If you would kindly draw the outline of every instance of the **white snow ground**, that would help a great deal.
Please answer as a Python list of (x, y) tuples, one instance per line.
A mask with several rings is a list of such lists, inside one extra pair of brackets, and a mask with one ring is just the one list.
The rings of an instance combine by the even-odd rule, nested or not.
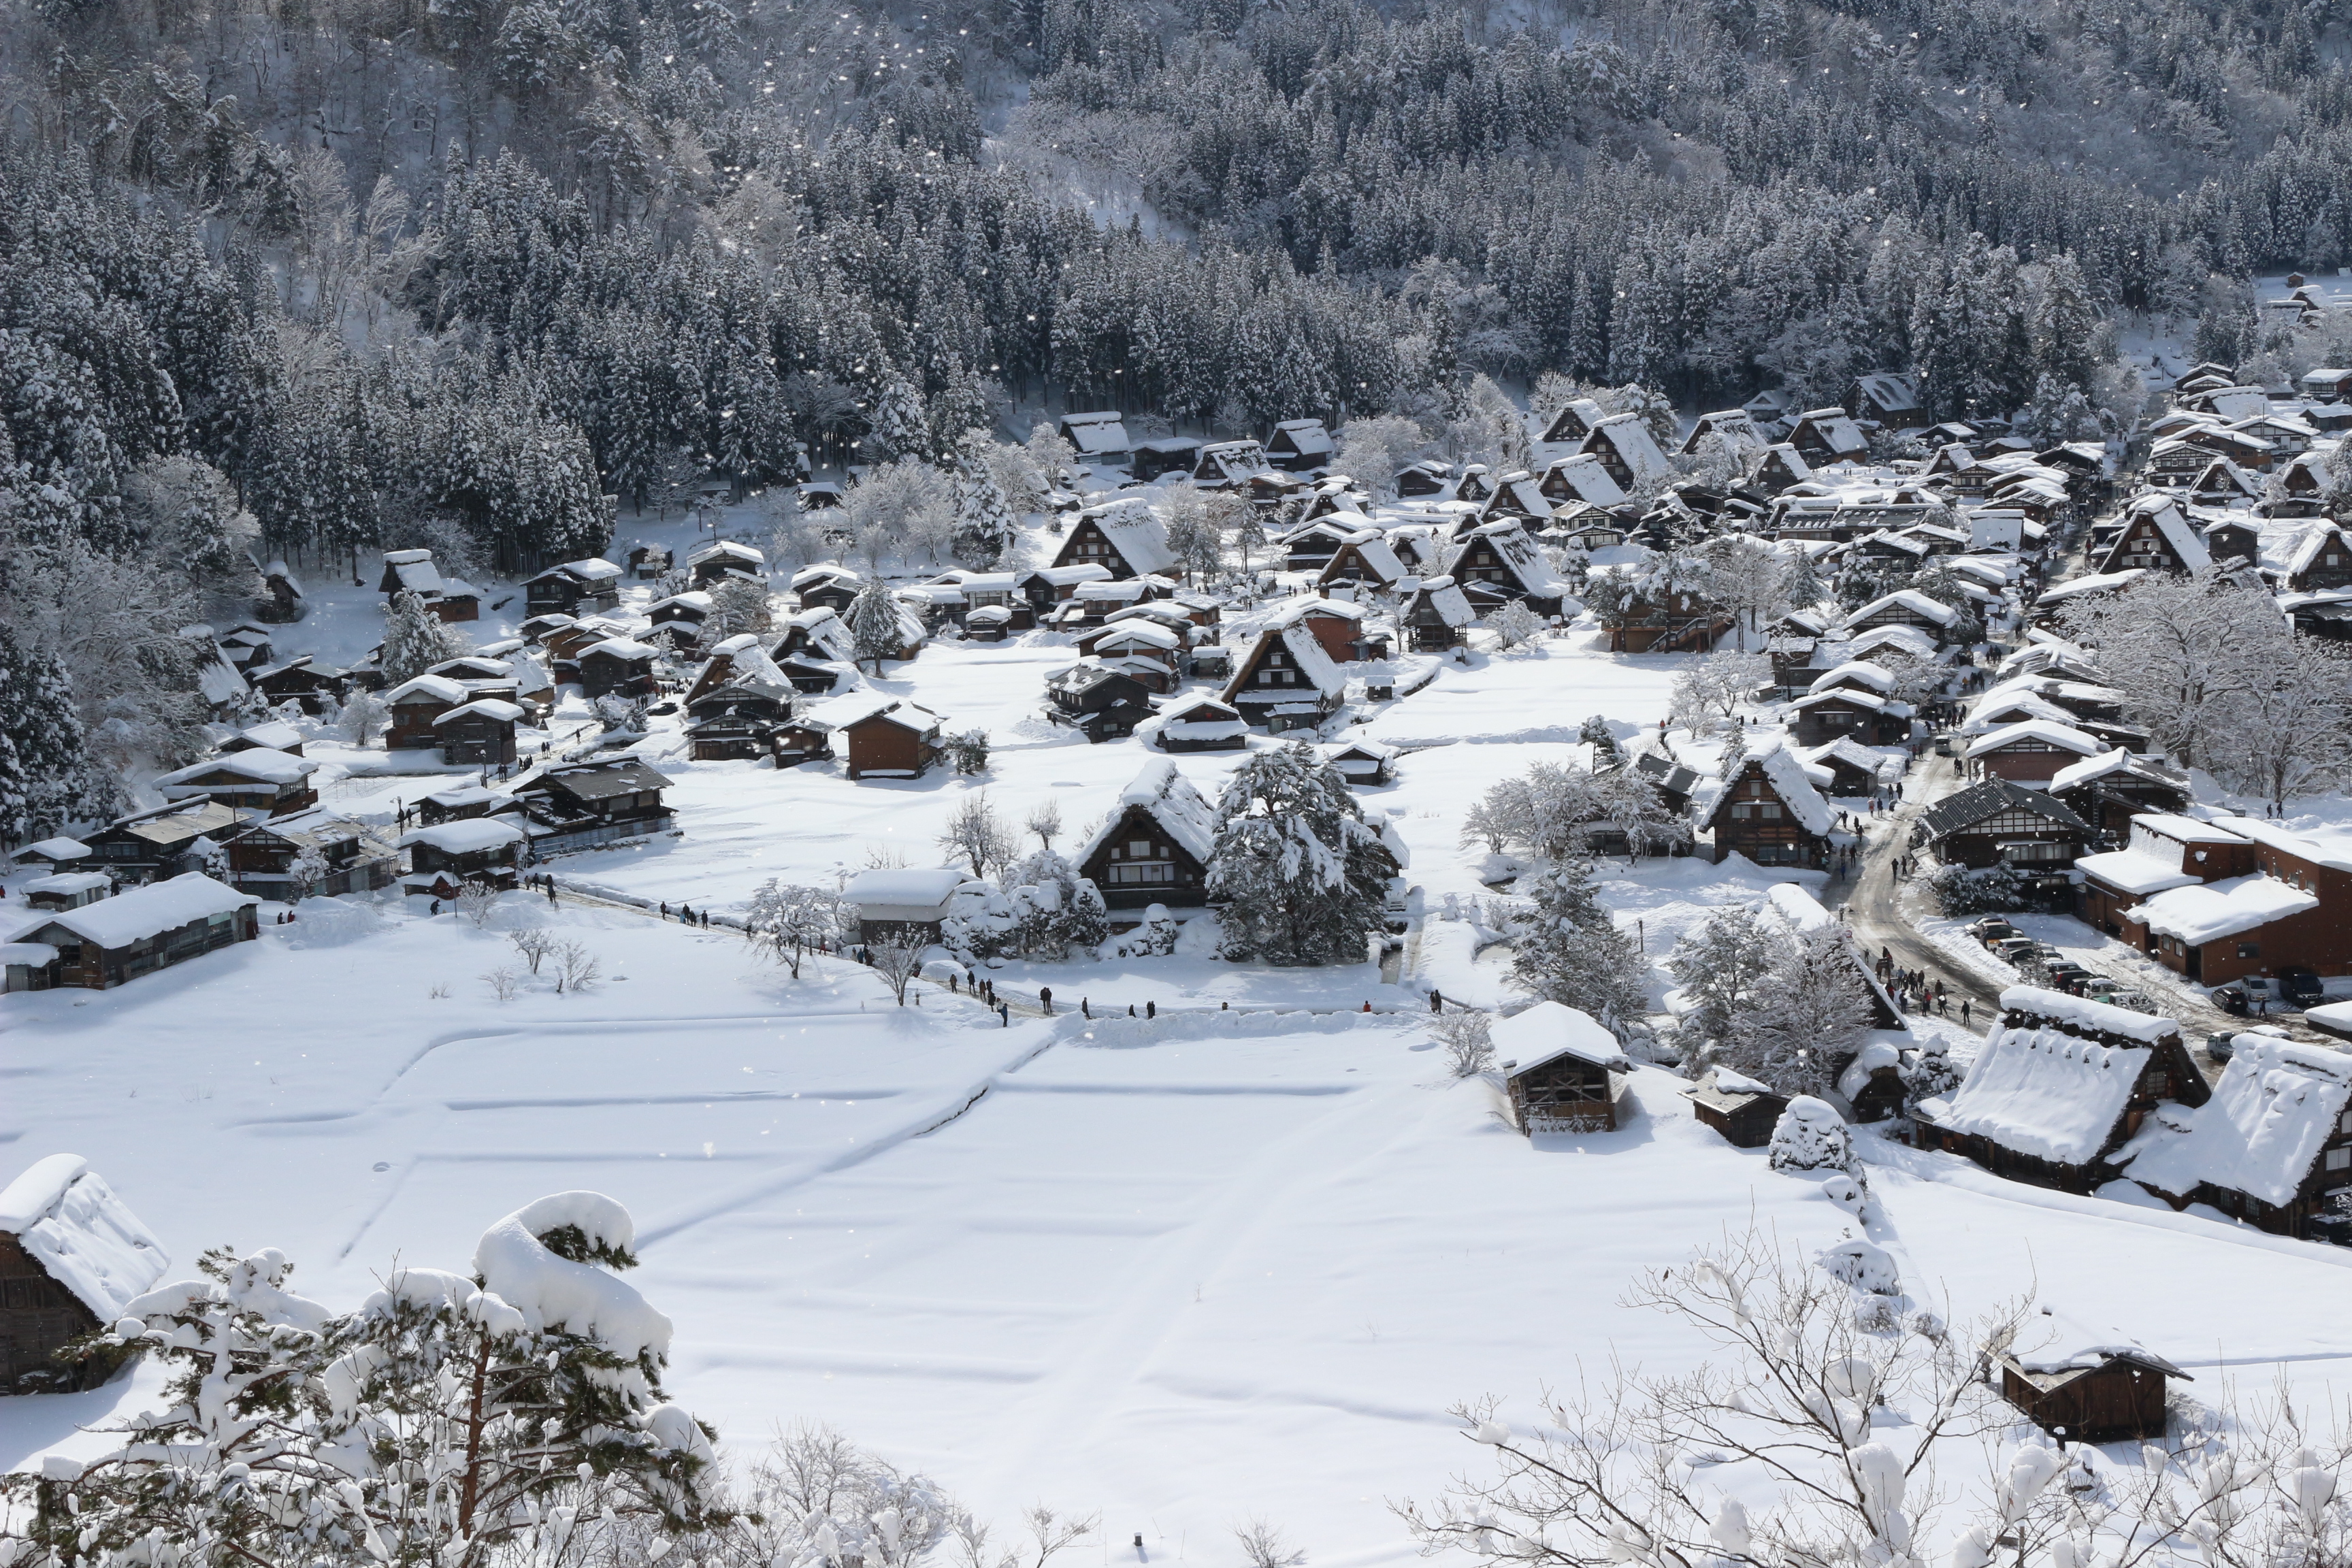
[[(1619, 1133), (1526, 1142), (1497, 1123), (1492, 1089), (1446, 1080), (1412, 1013), (1361, 1015), (1361, 1003), (1410, 1007), (1424, 986), (1478, 1002), (1507, 995), (1503, 951), (1478, 952), (1472, 913), (1481, 855), (1457, 846), (1462, 813), (1489, 784), (1552, 755), (1597, 711), (1623, 737), (1660, 719), (1679, 658), (1608, 656), (1588, 628), (1528, 656), (1475, 659), (1367, 721), (1369, 733), (1403, 747), (1396, 784), (1361, 797), (1394, 816), (1429, 913), (1394, 990), (1369, 965), (1302, 973), (1175, 958), (1002, 972), (1010, 984), (1186, 1009), (1150, 1024), (996, 1023), (962, 1001), (897, 1010), (866, 972), (823, 965), (797, 985), (736, 940), (605, 908), (509, 898), (499, 921), (552, 920), (604, 957), (606, 984), (566, 997), (541, 985), (502, 1006), (479, 975), (513, 961), (501, 936), (413, 909), (306, 903), (299, 923), (110, 993), (52, 992), (0, 1000), (0, 1165), (83, 1153), (188, 1268), (209, 1245), (287, 1248), (308, 1294), (352, 1302), (394, 1259), (460, 1268), (485, 1225), (542, 1193), (592, 1186), (627, 1205), (645, 1240), (641, 1286), (678, 1324), (672, 1389), (743, 1449), (797, 1421), (826, 1421), (902, 1464), (925, 1467), (996, 1521), (1034, 1500), (1103, 1515), (1106, 1560), (1139, 1531), (1157, 1560), (1231, 1563), (1230, 1525), (1262, 1513), (1328, 1567), (1410, 1556), (1386, 1500), (1432, 1492), (1478, 1458), (1454, 1434), (1447, 1405), (1493, 1392), (1523, 1421), (1541, 1392), (1622, 1360), (1665, 1372), (1696, 1354), (1666, 1321), (1618, 1306), (1632, 1276), (1754, 1223), (1806, 1253), (1846, 1234), (1845, 1212), (1691, 1122), (1670, 1077), (1643, 1068), (1632, 1091), (1643, 1112)], [(2036, 1289), (2080, 1319), (2110, 1322), (2190, 1368), (2209, 1398), (2224, 1359), (2257, 1391), (2278, 1371), (2316, 1397), (2352, 1354), (2336, 1300), (2352, 1255), (2163, 1213), (2020, 1188), (1945, 1157), (1882, 1150), (1874, 1184), (1914, 1295), (1949, 1294), (1956, 1316)], [(1048, 793), (1063, 804), (1066, 847), (1150, 755), (1132, 741), (1093, 747), (1033, 719), (1045, 673), (1073, 657), (1066, 647), (935, 645), (887, 683), (997, 742), (990, 777), (852, 784), (835, 770), (686, 763), (659, 734), (644, 748), (676, 779), (683, 837), (563, 861), (562, 874), (639, 897), (726, 909), (771, 876), (818, 879), (894, 847), (920, 866), (951, 804), (982, 784), (1016, 821)], [(1758, 897), (1780, 873), (1687, 860), (1602, 868), (1602, 895), (1655, 960), (1713, 906)], [(0, 1465), (20, 1465), (117, 1406), (153, 1403), (150, 1372), (86, 1396), (0, 1399)], [(373, 641), (373, 592), (325, 586), (312, 573), (313, 618), (284, 631), (281, 650), (349, 659)], [(423, 781), (331, 776), (364, 757), (316, 737), (331, 805), (380, 816)], [(1179, 759), (1211, 791), (1234, 757)], [(688, 531), (623, 522), (622, 537), (682, 544)], [(471, 631), (489, 642), (520, 602)]]

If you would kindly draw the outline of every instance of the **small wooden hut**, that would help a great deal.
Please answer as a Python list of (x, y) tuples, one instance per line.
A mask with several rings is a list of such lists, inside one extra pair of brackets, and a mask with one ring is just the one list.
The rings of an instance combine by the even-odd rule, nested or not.
[(160, 1280), (171, 1262), (162, 1245), (79, 1155), (55, 1153), (37, 1162), (0, 1191), (0, 1394), (69, 1392), (102, 1382), (121, 1362), (101, 1357), (70, 1365), (56, 1359), (68, 1343), (122, 1317), (129, 1303)]
[(1618, 1075), (1632, 1068), (1613, 1035), (1589, 1015), (1547, 1000), (1492, 1026), (1492, 1040), (1503, 1069), (1515, 1121), (1523, 1134), (1612, 1131), (1618, 1125), (1622, 1080)]
[(1695, 1119), (1716, 1131), (1736, 1148), (1759, 1148), (1768, 1145), (1780, 1113), (1787, 1109), (1788, 1099), (1754, 1079), (1717, 1067), (1693, 1088), (1681, 1092), (1691, 1101)]
[(2082, 1329), (2047, 1309), (2027, 1321), (2025, 1334), (2047, 1330), (2041, 1348), (2023, 1352), (2011, 1345), (1998, 1352), (2001, 1395), (2039, 1426), (2062, 1440), (2095, 1444), (2164, 1437), (2169, 1378), (2189, 1380), (2188, 1373), (2122, 1335), (2102, 1335)]

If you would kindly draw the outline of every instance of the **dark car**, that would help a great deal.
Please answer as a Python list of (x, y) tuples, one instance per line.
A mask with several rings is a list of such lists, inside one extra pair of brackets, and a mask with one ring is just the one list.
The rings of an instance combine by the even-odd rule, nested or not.
[(2289, 966), (2281, 968), (2277, 983), (2280, 994), (2288, 1003), (2299, 1009), (2317, 1005), (2324, 1001), (2325, 992), (2318, 975), (2309, 968)]
[(2234, 1016), (2247, 1016), (2250, 1011), (2250, 1000), (2243, 987), (2234, 983), (2215, 987), (2211, 994), (2211, 1000), (2225, 1012)]

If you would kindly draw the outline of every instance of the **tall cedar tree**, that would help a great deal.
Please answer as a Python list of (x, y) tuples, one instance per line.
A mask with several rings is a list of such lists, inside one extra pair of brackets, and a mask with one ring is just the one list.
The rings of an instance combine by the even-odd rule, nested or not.
[(1207, 884), (1208, 895), (1221, 905), (1224, 956), (1285, 965), (1363, 962), (1366, 937), (1381, 925), (1386, 883), (1399, 869), (1395, 858), (1367, 822), (1342, 775), (1302, 742), (1254, 754), (1235, 772), (1219, 802), (1220, 817)]

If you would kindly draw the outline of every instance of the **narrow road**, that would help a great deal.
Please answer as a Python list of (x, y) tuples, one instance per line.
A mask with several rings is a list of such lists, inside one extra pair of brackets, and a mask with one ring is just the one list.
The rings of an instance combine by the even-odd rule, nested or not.
[[(1968, 969), (1956, 964), (1913, 929), (1902, 914), (1898, 901), (1900, 885), (1893, 866), (1907, 841), (1917, 813), (1927, 799), (1939, 797), (1953, 786), (1953, 761), (1928, 752), (1918, 761), (1906, 777), (1906, 795), (1891, 817), (1864, 818), (1868, 846), (1856, 878), (1831, 884), (1823, 902), (1847, 910), (1847, 925), (1867, 957), (1874, 962), (1883, 948), (1900, 968), (1916, 970), (1943, 980), (1950, 991), (1969, 1000), (1973, 1016), (1969, 1025), (1981, 1034), (1999, 1011), (1999, 989)], [(1957, 1003), (1949, 1017), (1958, 1019)]]

